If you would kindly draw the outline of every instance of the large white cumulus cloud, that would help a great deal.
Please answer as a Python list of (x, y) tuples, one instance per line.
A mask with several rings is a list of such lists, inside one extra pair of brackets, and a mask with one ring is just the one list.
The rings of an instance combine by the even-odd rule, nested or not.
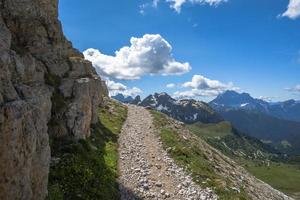
[(287, 17), (288, 17), (292, 19), (296, 19), (296, 18), (300, 17), (300, 0), (290, 0), (288, 6), (287, 10), (280, 16)]
[(239, 90), (239, 88), (235, 87), (234, 86), (231, 82), (226, 84), (221, 82), (217, 80), (212, 80), (201, 75), (194, 75), (191, 81), (183, 83), (182, 86), (185, 88), (189, 88), (188, 90), (182, 91), (178, 91), (174, 93), (174, 96), (178, 98), (183, 98), (204, 97), (209, 97), (216, 96), (222, 93), (227, 90)]
[(213, 5), (217, 5), (223, 2), (227, 2), (227, 0), (167, 0), (167, 2), (171, 2), (171, 8), (175, 9), (176, 11), (176, 12), (180, 13), (182, 5), (189, 2), (189, 3), (198, 4), (207, 4), (212, 6)]
[(122, 79), (131, 80), (138, 79), (145, 75), (153, 75), (157, 74), (164, 75), (180, 75), (188, 72), (192, 69), (189, 63), (184, 63), (178, 62), (173, 58), (171, 45), (160, 35), (156, 34), (145, 34), (142, 38), (138, 38), (132, 37), (130, 41), (131, 45), (123, 47), (118, 51), (115, 52), (115, 56), (106, 55), (95, 49), (88, 49), (84, 51), (84, 55), (86, 59), (92, 62), (97, 71), (100, 76), (112, 77), (116, 79)]

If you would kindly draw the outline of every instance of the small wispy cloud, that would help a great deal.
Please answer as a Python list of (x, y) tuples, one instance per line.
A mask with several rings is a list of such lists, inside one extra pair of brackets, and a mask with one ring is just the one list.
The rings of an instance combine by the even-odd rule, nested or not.
[(146, 4), (143, 4), (139, 5), (139, 13), (142, 15), (146, 14), (145, 13), (145, 11), (148, 6), (147, 2)]
[(176, 86), (176, 84), (172, 83), (170, 83), (165, 86), (168, 88), (175, 88)]
[(151, 0), (151, 2), (145, 3), (140, 5), (139, 7), (139, 11), (141, 14), (145, 14), (145, 10), (150, 7), (157, 8), (160, 1), (165, 2), (169, 4), (170, 4), (170, 8), (174, 10), (178, 13), (180, 13), (183, 5), (188, 3), (192, 4), (207, 5), (213, 6), (217, 6), (222, 3), (229, 1), (227, 0)]
[(300, 17), (300, 0), (290, 0), (286, 11), (278, 16), (281, 17), (287, 17), (291, 19), (295, 19), (299, 17)]
[(194, 23), (193, 26), (195, 28), (199, 27), (198, 26), (198, 23)]
[(229, 1), (227, 0), (165, 0), (170, 3), (171, 3), (171, 5), (170, 7), (176, 11), (178, 13), (180, 13), (183, 5), (187, 3), (198, 4), (207, 4), (211, 6), (216, 6), (220, 4)]
[(297, 93), (299, 93), (300, 95), (300, 84), (297, 85), (293, 87), (287, 88), (284, 89), (290, 92)]
[(271, 102), (275, 99), (280, 97), (277, 96), (262, 96), (258, 97), (258, 99), (269, 102)]
[(146, 14), (146, 10), (152, 8), (157, 8), (160, 1), (161, 0), (152, 0), (152, 2), (144, 3), (140, 5), (139, 6), (139, 12), (141, 15), (145, 15)]

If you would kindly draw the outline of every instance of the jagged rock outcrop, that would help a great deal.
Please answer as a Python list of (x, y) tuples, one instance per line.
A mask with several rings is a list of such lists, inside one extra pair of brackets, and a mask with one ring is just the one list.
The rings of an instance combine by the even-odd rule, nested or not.
[(89, 137), (90, 131), (90, 125), (97, 122), (97, 108), (101, 102), (103, 95), (107, 95), (107, 90), (105, 84), (96, 74), (95, 70), (89, 62), (85, 61), (82, 54), (73, 48), (71, 43), (64, 37), (58, 17), (58, 0), (0, 0), (0, 161), (0, 199), (44, 199), (47, 194), (47, 185), (50, 157), (49, 137), (65, 137), (77, 139)]
[(133, 101), (134, 100), (132, 96), (126, 96), (120, 93), (114, 96), (111, 96), (111, 98), (123, 103), (129, 103)]
[(139, 105), (142, 101), (141, 102), (141, 97), (138, 95), (129, 103), (135, 105)]
[(164, 113), (173, 118), (186, 123), (193, 123), (197, 122), (208, 123), (215, 123), (223, 121), (222, 117), (215, 112), (209, 105), (204, 102), (193, 100), (195, 99), (188, 99), (176, 100), (174, 99), (166, 93), (155, 93), (154, 95), (150, 95), (143, 100), (143, 101), (138, 104), (141, 106), (151, 108), (159, 111)]

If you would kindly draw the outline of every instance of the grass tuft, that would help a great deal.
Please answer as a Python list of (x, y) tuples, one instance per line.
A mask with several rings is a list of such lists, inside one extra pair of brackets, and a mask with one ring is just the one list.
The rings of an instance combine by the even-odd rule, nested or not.
[(119, 103), (112, 101), (108, 101), (108, 105), (104, 108), (99, 109), (99, 123), (92, 126), (92, 133), (90, 138), (86, 140), (73, 141), (69, 139), (53, 139), (51, 144), (52, 158), (53, 159), (59, 160), (51, 165), (49, 177), (49, 193), (48, 198), (49, 200), (72, 199), (82, 199), (86, 200), (103, 199), (103, 200), (110, 199), (110, 200), (119, 199), (117, 177), (117, 162), (118, 158), (117, 147), (117, 143), (118, 135), (125, 120), (127, 115), (127, 108)]

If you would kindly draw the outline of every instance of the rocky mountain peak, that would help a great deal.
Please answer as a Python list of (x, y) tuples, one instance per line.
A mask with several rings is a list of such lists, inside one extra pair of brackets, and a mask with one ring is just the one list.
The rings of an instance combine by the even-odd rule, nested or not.
[(207, 123), (218, 122), (222, 120), (220, 116), (207, 104), (203, 102), (192, 99), (175, 100), (171, 96), (166, 93), (155, 93), (154, 95), (150, 95), (143, 100), (139, 105), (146, 107), (150, 107), (157, 110), (162, 112), (176, 119), (187, 123), (202, 122)]
[(281, 102), (267, 102), (263, 100), (254, 98), (249, 95), (251, 94), (245, 93), (238, 93), (234, 91), (227, 91), (218, 96), (208, 104), (215, 110), (221, 112), (233, 110), (241, 110), (249, 112), (262, 113), (274, 117), (286, 120), (296, 121), (300, 121), (300, 103), (292, 99), (287, 101)]
[(133, 100), (134, 101), (129, 102), (134, 105), (139, 105), (141, 102), (141, 98), (138, 94)]
[(155, 94), (147, 96), (140, 104), (141, 106), (150, 107), (154, 107), (152, 108), (158, 107), (162, 108), (163, 107), (169, 106), (175, 102), (177, 101), (171, 97), (171, 96), (166, 93), (155, 93)]
[(155, 93), (154, 95), (154, 99), (155, 97), (157, 101), (164, 102), (164, 101), (173, 102), (177, 100), (174, 99), (168, 94), (164, 92), (162, 93)]
[(133, 101), (134, 99), (130, 96), (124, 96), (124, 95), (119, 93), (119, 94), (116, 95), (111, 97), (112, 98), (119, 101), (123, 103), (129, 103)]
[(241, 105), (239, 104), (251, 103), (255, 101), (255, 99), (251, 97), (248, 93), (240, 93), (233, 91), (226, 91), (222, 94), (221, 94), (215, 99), (212, 102), (216, 104), (225, 105), (231, 104), (232, 105), (237, 104)]

